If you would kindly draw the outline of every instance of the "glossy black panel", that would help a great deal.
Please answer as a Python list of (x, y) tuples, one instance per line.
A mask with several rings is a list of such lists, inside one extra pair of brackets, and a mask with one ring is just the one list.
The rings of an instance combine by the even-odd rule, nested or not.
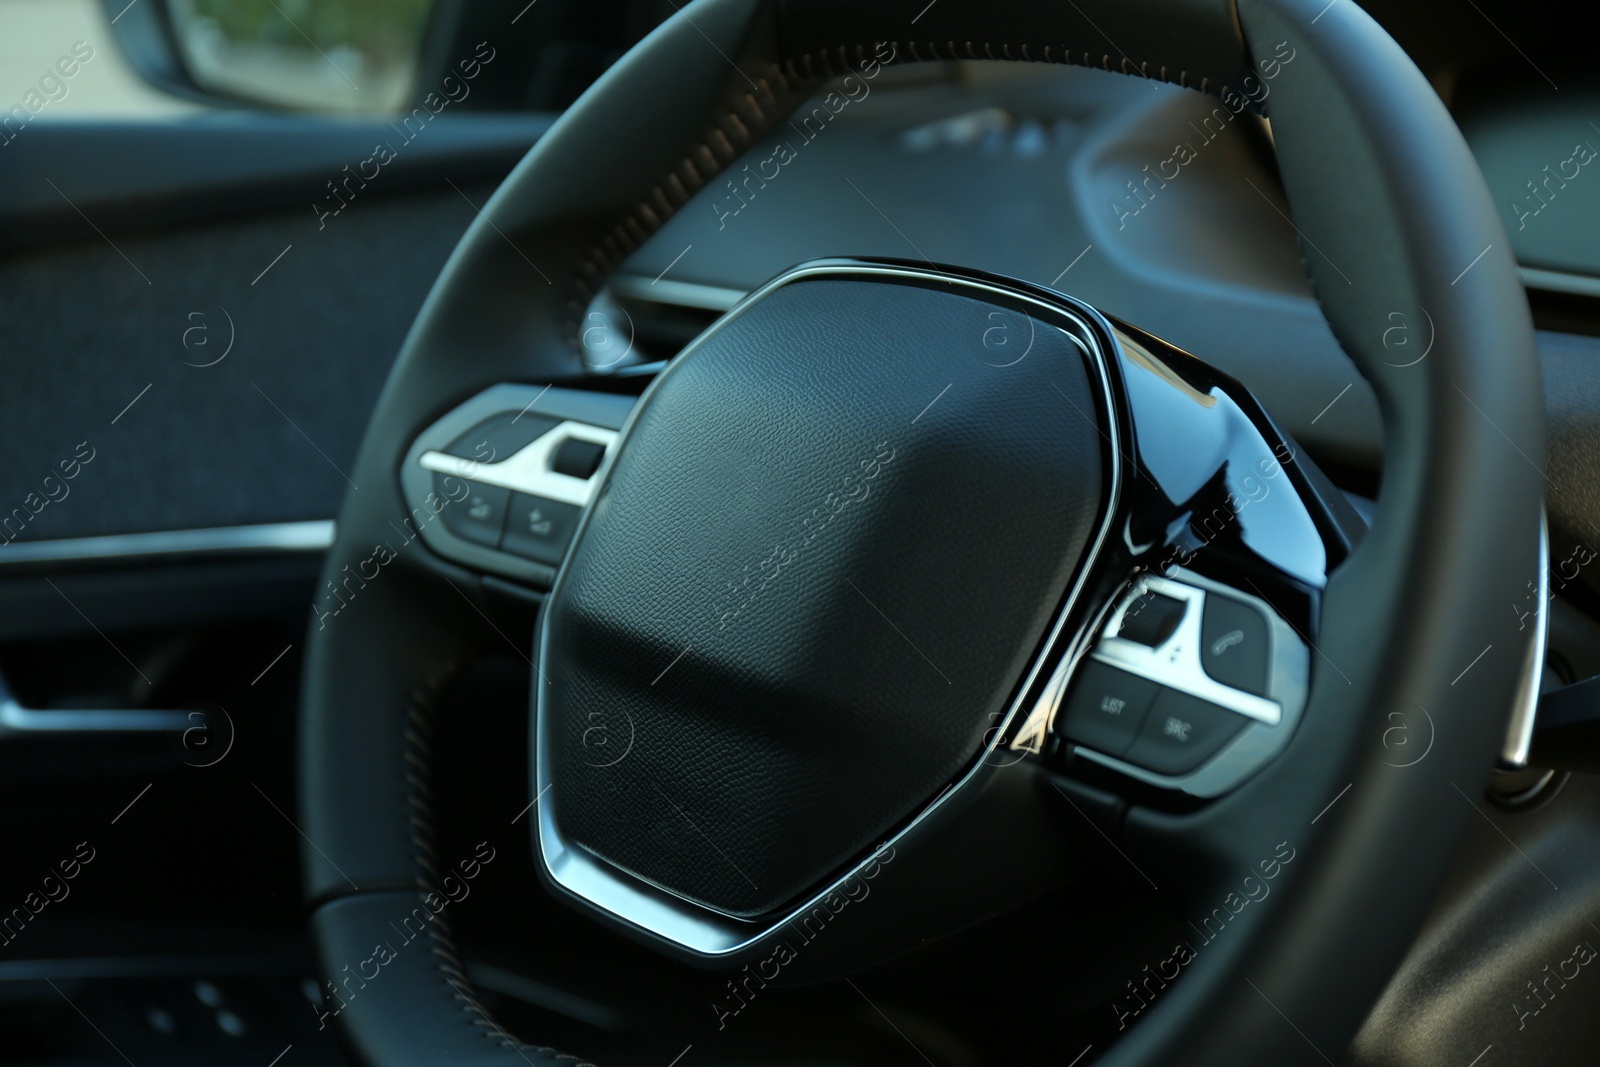
[[(1303, 657), (1317, 640), (1321, 595), (1329, 575), (1365, 533), (1360, 517), (1241, 384), (1182, 350), (1134, 326), (1102, 315), (1076, 299), (1022, 283), (994, 280), (1022, 296), (1045, 299), (1087, 320), (1100, 332), (1115, 400), (1121, 469), (1110, 538), (1095, 563), (1085, 595), (1075, 606), (1066, 632), (1075, 635), (1051, 650), (1046, 669), (1069, 681), (1101, 635), (1112, 610), (1144, 575), (1177, 578), (1190, 585), (1216, 583), (1211, 598), (1225, 604), (1228, 589), (1272, 609), (1284, 622), (1273, 642), (1306, 645), (1288, 678), (1280, 655), (1271, 669), (1280, 687), (1269, 696), (1282, 716), (1248, 727), (1236, 746), (1218, 745), (1218, 764), (1193, 784), (1180, 781), (1189, 771), (1115, 769), (1082, 760), (1072, 761), (1073, 773), (1110, 786), (1131, 799), (1181, 808), (1227, 791), (1275, 757), (1297, 728), (1308, 677)], [(1044, 739), (1041, 719), (1019, 722), (1014, 747), (1070, 755), (1072, 749)], [(1226, 677), (1220, 683), (1254, 698), (1264, 695), (1260, 678), (1246, 686)], [(1045, 693), (1039, 707), (1048, 709), (1053, 696)], [(1266, 667), (1256, 663), (1251, 678)]]
[(1113, 320), (1131, 439), (1131, 469), (1125, 481), (1123, 539), (1119, 546), (1129, 567), (1161, 573), (1177, 565), (1268, 600), (1305, 636), (1313, 637), (1318, 592), (1360, 534), (1326, 504), (1310, 461), (1273, 423), (1245, 387), (1179, 349), (1128, 324)]

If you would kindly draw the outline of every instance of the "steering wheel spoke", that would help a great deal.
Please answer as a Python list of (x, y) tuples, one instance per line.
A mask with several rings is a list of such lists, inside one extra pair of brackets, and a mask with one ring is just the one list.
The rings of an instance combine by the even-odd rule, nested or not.
[(1080, 656), (1063, 660), (1034, 715), (1053, 726), (1066, 764), (1104, 780), (1102, 769), (1156, 791), (1208, 799), (1232, 791), (1284, 751), (1304, 714), (1311, 681), (1321, 593), (1328, 575), (1358, 542), (1365, 528), (1358, 515), (1294, 443), (1281, 434), (1242, 386), (1149, 334), (1120, 323), (1113, 325), (1128, 428), (1124, 500), (1114, 526), (1123, 532), (1101, 563), (1105, 584), (1115, 589), (1084, 639)]

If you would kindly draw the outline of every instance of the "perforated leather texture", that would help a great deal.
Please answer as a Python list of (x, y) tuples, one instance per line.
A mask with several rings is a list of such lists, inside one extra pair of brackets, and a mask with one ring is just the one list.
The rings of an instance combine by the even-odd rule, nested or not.
[[(1010, 700), (1057, 611), (1101, 507), (1104, 447), (1084, 355), (1060, 329), (967, 296), (898, 284), (830, 279), (793, 282), (772, 292), (682, 358), (647, 398), (548, 609), (542, 700), (552, 744), (550, 801), (563, 836), (632, 873), (730, 914), (764, 914), (804, 893), (926, 805), (973, 760)], [(625, 759), (589, 744), (596, 724), (636, 740)]]

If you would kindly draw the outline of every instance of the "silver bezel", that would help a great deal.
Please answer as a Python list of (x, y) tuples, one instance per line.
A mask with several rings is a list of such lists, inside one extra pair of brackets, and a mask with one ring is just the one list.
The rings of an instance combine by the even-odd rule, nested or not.
[[(1112, 614), (1092, 655), (1095, 659), (1270, 725), (1277, 725), (1283, 717), (1280, 701), (1241, 691), (1218, 682), (1204, 670), (1200, 654), (1202, 618), (1208, 593), (1199, 586), (1149, 574), (1136, 581), (1132, 593), (1123, 599)], [(1127, 612), (1144, 592), (1158, 593), (1185, 603), (1184, 613), (1173, 633), (1158, 646), (1153, 647), (1118, 636)], [(1268, 661), (1276, 675), (1287, 625), (1269, 614)], [(1282, 678), (1270, 677), (1268, 692), (1281, 690)]]
[[(1174, 565), (1164, 576), (1144, 575), (1134, 581), (1103, 626), (1100, 640), (1089, 654), (1092, 658), (1232, 710), (1252, 720), (1235, 738), (1194, 771), (1178, 776), (1159, 774), (1088, 748), (1077, 748), (1077, 755), (1149, 784), (1208, 799), (1230, 791), (1281, 753), (1298, 725), (1308, 697), (1310, 649), (1266, 601)], [(1205, 673), (1199, 657), (1201, 617), (1206, 597), (1225, 597), (1252, 607), (1266, 618), (1269, 628), (1269, 676), (1266, 699), (1220, 684)], [(1176, 632), (1155, 649), (1116, 636), (1127, 607), (1147, 590), (1186, 600), (1187, 610)], [(1053, 719), (1076, 672), (1076, 664), (1062, 664), (1050, 689)]]
[[(1068, 321), (1077, 332), (1064, 331), (1077, 342), (1099, 383), (1108, 420), (1104, 430), (1109, 446), (1109, 478), (1099, 525), (1046, 638), (1002, 720), (962, 776), (925, 805), (906, 825), (839, 876), (776, 919), (748, 922), (729, 917), (624, 871), (563, 840), (554, 817), (559, 798), (551, 792), (550, 745), (544, 710), (545, 682), (535, 684), (535, 785), (538, 849), (546, 874), (556, 886), (634, 928), (707, 959), (736, 955), (777, 933), (857, 875), (969, 787), (990, 768), (987, 760), (1019, 721), (1043, 669), (1063, 638), (1063, 630), (1109, 535), (1120, 504), (1122, 485), (1120, 412), (1099, 334), (1113, 338), (1112, 326), (1091, 309), (1055, 303), (1003, 285), (933, 270), (842, 261), (821, 261), (788, 271), (746, 296), (683, 351), (687, 355), (760, 300), (781, 286), (820, 277), (895, 278), (935, 281), (951, 290), (966, 290), (1036, 308), (1050, 321)], [(667, 368), (646, 391), (620, 432), (624, 446), (636, 418), (676, 364)], [(541, 615), (535, 644), (543, 659), (546, 639), (545, 615)], [(565, 562), (558, 573), (550, 596), (557, 595), (566, 572)], [(590, 518), (586, 512), (573, 539), (576, 545)]]
[[(419, 434), (403, 459), (399, 474), (406, 505), (415, 512), (434, 491), (434, 473), (445, 473), (505, 487), (506, 479), (490, 482), (483, 475), (496, 465), (446, 458), (459, 469), (439, 471), (424, 464), (425, 456), (440, 455), (450, 443), (491, 417), (517, 411), (564, 420), (562, 426), (579, 426), (590, 433), (588, 439), (613, 439), (635, 402), (632, 397), (584, 392), (542, 386), (509, 383), (492, 386), (460, 404)], [(444, 522), (422, 521), (416, 525), (424, 543), (441, 557), (490, 573), (515, 578), (541, 586), (550, 582), (555, 569), (545, 564), (471, 542), (455, 534)], [(582, 486), (598, 486), (616, 450), (609, 447), (600, 470)], [(544, 441), (553, 450), (560, 425), (517, 454), (518, 458)], [(549, 484), (532, 491), (545, 496)], [(563, 482), (578, 481), (562, 476), (552, 476)], [(521, 482), (508, 488), (525, 491)], [(537, 457), (541, 463), (548, 461), (543, 451)], [(470, 468), (476, 469), (474, 475), (463, 473)], [(511, 464), (517, 456), (501, 462)], [(569, 431), (562, 436), (580, 436)]]
[(324, 552), (333, 544), (335, 525), (332, 519), (222, 527), (115, 534), (51, 540), (16, 541), (0, 545), (0, 568), (36, 564), (73, 564), (118, 561), (136, 562), (143, 559), (171, 556), (186, 557), (237, 555), (270, 555)]
[(1547, 518), (1542, 513), (1538, 554), (1538, 574), (1535, 592), (1538, 604), (1533, 632), (1528, 641), (1521, 678), (1507, 727), (1507, 733), (1500, 756), (1502, 769), (1521, 770), (1527, 766), (1531, 749), (1544, 673), (1548, 642), (1550, 594), (1549, 589), (1549, 543)]
[(601, 445), (609, 451), (619, 436), (616, 431), (568, 420), (560, 423), (512, 455), (498, 462), (484, 463), (449, 455), (440, 451), (425, 451), (417, 461), (426, 470), (451, 475), (480, 484), (503, 488), (579, 507), (585, 507), (593, 495), (596, 478), (581, 479), (558, 473), (552, 466), (556, 450), (569, 439)]

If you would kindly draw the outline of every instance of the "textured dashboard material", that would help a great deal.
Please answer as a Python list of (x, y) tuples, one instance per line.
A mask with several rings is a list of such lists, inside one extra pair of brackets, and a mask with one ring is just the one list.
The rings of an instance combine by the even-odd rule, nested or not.
[[(1104, 442), (1085, 356), (1059, 328), (963, 295), (900, 284), (822, 279), (789, 282), (733, 318), (677, 362), (645, 400), (546, 610), (539, 703), (555, 820), (564, 837), (644, 879), (733, 915), (758, 916), (786, 904), (874, 845), (931, 800), (978, 754), (1054, 618), (1100, 510)], [(634, 745), (619, 761), (587, 744), (597, 722), (622, 737), (625, 723)]]
[[(84, 222), (81, 244), (14, 255), (0, 263), (0, 420), (11, 446), (0, 474), (0, 516), (12, 516), (3, 540), (28, 540), (326, 518), (336, 514), (361, 434), (400, 344), (436, 274), (475, 213), (459, 194), (448, 189), (440, 193), (357, 200), (320, 230), (310, 209), (142, 235), (117, 234), (114, 249)], [(76, 476), (63, 481), (62, 461), (78, 461)], [(465, 187), (478, 204), (487, 192)]]
[[(1579, 542), (1592, 548), (1600, 545), (1600, 338), (1543, 332), (1537, 336), (1543, 365), (1547, 420), (1547, 504), (1551, 527), (1552, 561), (1567, 560)], [(1600, 588), (1600, 578), (1591, 567), (1579, 572), (1592, 587)], [(1538, 477), (1536, 463), (1545, 457), (1530, 456), (1528, 477)]]

